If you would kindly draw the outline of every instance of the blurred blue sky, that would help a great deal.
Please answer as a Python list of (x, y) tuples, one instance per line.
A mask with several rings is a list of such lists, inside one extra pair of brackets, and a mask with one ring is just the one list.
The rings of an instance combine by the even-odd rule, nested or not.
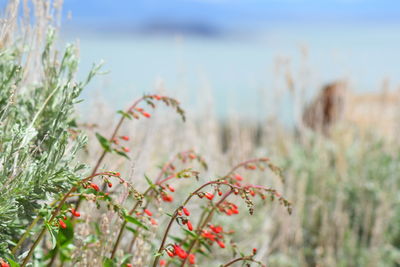
[(171, 21), (183, 23), (191, 21), (211, 23), (218, 26), (225, 27), (248, 26), (254, 27), (258, 25), (263, 26), (272, 22), (288, 23), (309, 22), (331, 23), (352, 22), (396, 22), (400, 20), (400, 0), (394, 0), (117, 0), (64, 0), (64, 13), (72, 12), (73, 21), (81, 26), (89, 26), (101, 23), (112, 24), (136, 24), (147, 23), (151, 21)]

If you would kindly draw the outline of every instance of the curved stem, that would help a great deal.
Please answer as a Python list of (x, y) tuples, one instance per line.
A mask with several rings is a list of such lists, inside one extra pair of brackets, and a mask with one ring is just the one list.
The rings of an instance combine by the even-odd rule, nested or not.
[[(231, 190), (225, 194), (215, 206), (213, 206), (211, 210), (208, 214), (206, 218), (200, 225), (196, 230), (196, 231), (199, 235), (209, 222), (211, 220), (214, 213), (218, 207), (222, 203), (223, 203), (228, 196), (232, 194), (233, 191)], [(199, 239), (195, 238), (189, 247), (187, 254), (190, 254), (194, 248), (197, 244), (198, 240)], [(187, 258), (185, 258), (182, 263), (181, 266), (182, 267), (186, 264)]]
[(267, 158), (256, 158), (248, 160), (247, 160), (238, 164), (231, 169), (228, 173), (228, 174), (223, 177), (227, 177), (234, 173), (235, 171), (241, 167), (242, 167), (248, 164), (253, 163), (264, 161), (265, 163), (265, 161), (269, 161), (269, 159)]
[[(122, 238), (122, 235), (126, 226), (127, 222), (125, 219), (121, 226), (120, 230), (113, 248), (111, 255), (111, 259), (113, 259), (118, 248), (120, 242)], [(128, 214), (131, 215), (132, 215), (137, 208), (140, 204), (140, 203), (141, 202), (137, 201), (134, 207), (130, 210)], [(149, 187), (143, 194), (144, 198), (152, 189), (152, 187)]]
[[(48, 221), (48, 223), (51, 223), (58, 215), (62, 208), (62, 207), (70, 195), (70, 194), (74, 192), (78, 189), (79, 185), (92, 179), (97, 176), (106, 175), (112, 176), (116, 176), (116, 175), (106, 172), (102, 172), (104, 173), (97, 173), (89, 176), (85, 178), (78, 182), (78, 184), (72, 187), (63, 197), (56, 208), (53, 212), (52, 215)], [(44, 235), (46, 231), (46, 227), (43, 227), (39, 235), (35, 241), (30, 249), (21, 266), (22, 267), (23, 267), (27, 264), (31, 257), (36, 247), (40, 242)]]
[(168, 225), (165, 231), (156, 257), (153, 264), (153, 267), (157, 267), (158, 262), (162, 252), (164, 250), (164, 246), (169, 232), (172, 225), (178, 214), (178, 211), (185, 206), (186, 206), (193, 196), (197, 195), (202, 189), (210, 185), (215, 184), (221, 184), (229, 186), (232, 188), (236, 186), (223, 182), (221, 182), (217, 180), (218, 181), (213, 181), (205, 183), (188, 196), (181, 206), (176, 209), (173, 215), (170, 220)]
[(223, 265), (220, 266), (223, 267), (227, 267), (237, 262), (242, 261), (250, 261), (258, 264), (264, 267), (265, 267), (267, 266), (258, 261), (253, 259), (253, 256), (244, 256), (242, 257), (237, 258), (233, 260), (232, 260), (229, 262)]
[(42, 217), (38, 215), (32, 222), (26, 230), (25, 232), (16, 245), (11, 251), (12, 254), (14, 254), (16, 253), (18, 249), (29, 235), (29, 234), (32, 229)]

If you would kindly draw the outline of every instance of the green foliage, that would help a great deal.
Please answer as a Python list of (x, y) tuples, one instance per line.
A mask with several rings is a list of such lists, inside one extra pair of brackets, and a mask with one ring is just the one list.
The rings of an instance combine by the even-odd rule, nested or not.
[[(81, 83), (74, 80), (78, 64), (78, 59), (76, 55), (76, 48), (72, 45), (67, 46), (61, 58), (57, 57), (57, 52), (53, 49), (54, 31), (50, 29), (42, 55), (40, 68), (31, 69), (24, 65), (24, 59), (29, 51), (22, 51), (15, 47), (0, 50), (0, 197), (0, 258), (9, 255), (9, 249), (14, 246), (26, 228), (38, 214), (38, 210), (45, 210), (49, 208), (49, 203), (61, 193), (66, 192), (80, 176), (79, 172), (84, 166), (74, 161), (75, 153), (85, 144), (85, 137), (81, 136), (76, 128), (74, 116), (74, 107), (83, 88), (93, 76), (98, 67), (94, 68), (85, 82)], [(30, 76), (34, 77), (35, 82), (25, 83), (24, 78)]]

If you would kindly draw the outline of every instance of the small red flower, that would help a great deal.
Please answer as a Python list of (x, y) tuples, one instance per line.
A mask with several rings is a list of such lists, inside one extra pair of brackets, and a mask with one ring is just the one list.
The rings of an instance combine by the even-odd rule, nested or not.
[(78, 212), (73, 208), (71, 208), (71, 214), (76, 217), (80, 217), (80, 213)]
[(114, 139), (113, 137), (112, 142), (117, 145), (119, 144), (119, 141), (115, 138)]
[(146, 117), (146, 118), (150, 118), (151, 116), (152, 115), (146, 112), (142, 112), (142, 115)]
[(250, 190), (250, 195), (254, 197), (256, 195), (254, 191), (252, 190)]
[(187, 222), (187, 226), (189, 231), (192, 231), (193, 229), (192, 223), (188, 220)]
[(129, 141), (130, 137), (129, 139), (129, 136), (122, 136), (120, 137), (122, 140)]
[(210, 239), (211, 241), (215, 241), (216, 236), (210, 232), (208, 231), (206, 231), (204, 230), (201, 235), (203, 235), (201, 236), (207, 239)]
[(94, 183), (90, 183), (89, 187), (93, 188), (95, 191), (100, 191), (100, 189), (98, 185)]
[(238, 181), (243, 181), (243, 177), (241, 175), (237, 174), (236, 174), (234, 178)]
[(205, 197), (210, 200), (211, 200), (215, 197), (214, 196), (212, 193), (208, 192), (206, 194), (205, 192)]
[(188, 256), (187, 255), (186, 251), (182, 249), (179, 245), (174, 245), (175, 254), (182, 259), (184, 259)]
[(167, 250), (167, 253), (169, 257), (174, 257), (175, 255), (175, 253), (169, 250)]
[(146, 209), (144, 209), (144, 211), (148, 216), (152, 216), (152, 212), (150, 210)]
[(126, 264), (126, 267), (132, 267), (132, 264)]
[(196, 159), (196, 155), (192, 153), (190, 153), (189, 156), (190, 159)]
[(143, 108), (136, 107), (138, 108), (135, 109), (139, 112), (143, 112)]
[(195, 255), (193, 254), (189, 254), (188, 259), (189, 257), (189, 263), (191, 264), (195, 264)]
[(218, 234), (222, 232), (223, 232), (223, 228), (220, 226), (216, 226), (210, 225), (210, 229), (217, 234)]
[(168, 188), (171, 192), (175, 192), (175, 188), (169, 185), (168, 184)]
[(218, 193), (219, 196), (222, 196), (223, 192), (222, 194), (222, 191), (219, 190)]
[(122, 147), (123, 151), (127, 153), (131, 151), (130, 150), (128, 147), (123, 147), (123, 149)]
[(220, 241), (222, 240), (218, 240), (216, 241), (221, 248), (225, 248), (225, 246), (224, 242)]
[(255, 170), (257, 167), (254, 165), (246, 165), (246, 169), (253, 170)]
[(159, 95), (153, 95), (153, 96), (156, 100), (160, 100), (163, 98)]
[(253, 254), (255, 255), (257, 252), (257, 248), (253, 248)]
[(152, 225), (158, 225), (157, 221), (154, 219), (152, 217), (150, 221)]
[(0, 257), (0, 267), (10, 267), (10, 265), (2, 259)]
[(68, 228), (67, 227), (66, 223), (62, 220), (60, 218), (59, 220), (59, 226), (64, 229)]
[(114, 185), (110, 182), (108, 184), (109, 189), (110, 188)]
[(160, 266), (166, 266), (166, 261), (162, 259), (161, 261), (160, 259)]
[(120, 172), (115, 172), (115, 175), (119, 177), (120, 176), (121, 176)]
[(183, 207), (183, 209), (182, 209), (184, 213), (186, 216), (190, 216), (190, 213), (187, 208)]
[(163, 194), (162, 196), (162, 200), (166, 202), (172, 202), (173, 201), (173, 197), (172, 196), (167, 194)]

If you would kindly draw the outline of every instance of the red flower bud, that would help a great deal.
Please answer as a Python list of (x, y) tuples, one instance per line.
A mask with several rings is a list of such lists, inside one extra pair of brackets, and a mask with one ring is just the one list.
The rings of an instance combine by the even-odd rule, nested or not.
[(160, 100), (163, 98), (159, 95), (153, 95), (153, 96), (156, 100)]
[(59, 226), (64, 229), (68, 227), (67, 226), (65, 222), (63, 220), (59, 219)]
[(255, 195), (255, 193), (252, 189), (250, 192), (250, 195), (254, 197)]
[(152, 212), (150, 210), (146, 209), (144, 209), (144, 211), (148, 216), (152, 216)]
[(130, 150), (128, 147), (123, 147), (123, 149), (122, 147), (123, 151), (127, 153), (131, 151)]
[(219, 190), (218, 193), (219, 196), (222, 196), (223, 192), (222, 194), (222, 191)]
[(257, 252), (257, 248), (253, 248), (253, 254), (255, 255)]
[(146, 112), (142, 112), (142, 115), (146, 117), (146, 118), (150, 118), (151, 116), (152, 115)]
[(94, 183), (90, 183), (89, 187), (93, 188), (95, 191), (100, 191), (100, 189), (98, 185)]
[(130, 137), (129, 139), (129, 136), (121, 136), (120, 138), (126, 141), (129, 141)]
[(191, 159), (196, 159), (196, 155), (191, 153), (189, 155), (190, 160)]
[(205, 197), (210, 200), (212, 200), (214, 197), (215, 196), (211, 193), (207, 192), (206, 194), (205, 192)]
[(159, 264), (160, 262), (160, 266), (166, 266), (166, 261), (162, 259), (163, 260), (160, 260)]
[(243, 181), (243, 177), (241, 175), (237, 174), (236, 174), (234, 178), (238, 181)]
[(166, 202), (172, 202), (173, 201), (173, 197), (171, 195), (163, 194), (162, 196), (162, 200)]
[(80, 213), (78, 212), (73, 208), (71, 208), (71, 212), (73, 216), (78, 217), (80, 217)]
[(132, 264), (126, 264), (126, 267), (132, 267)]
[(110, 188), (113, 186), (111, 182), (109, 182), (108, 185), (109, 189)]
[(250, 170), (255, 170), (257, 167), (254, 165), (246, 165), (246, 168)]
[(135, 109), (139, 112), (143, 112), (143, 108), (136, 107), (138, 108)]
[(152, 217), (150, 221), (152, 225), (158, 225), (157, 221), (154, 219)]
[(216, 241), (221, 248), (225, 248), (225, 246), (224, 242), (223, 242), (219, 240)]
[(112, 142), (117, 145), (119, 144), (119, 141), (115, 138), (114, 139), (113, 137)]
[(192, 223), (188, 220), (187, 222), (187, 226), (189, 231), (192, 231), (193, 229)]
[(0, 267), (10, 267), (10, 265), (1, 258), (0, 259)]
[(190, 213), (187, 208), (183, 207), (185, 208), (182, 209), (184, 213), (186, 216), (190, 216)]
[(169, 257), (174, 257), (175, 255), (172, 251), (168, 250), (167, 249), (167, 253)]
[(120, 176), (121, 176), (120, 172), (115, 172), (115, 175), (119, 177)]
[(182, 216), (182, 211), (181, 210), (177, 210), (179, 211), (177, 212), (179, 216)]
[(191, 264), (195, 264), (195, 255), (193, 254), (189, 254), (188, 258), (189, 256), (189, 263)]
[(175, 192), (175, 191), (174, 187), (173, 187), (169, 185), (168, 184), (168, 188), (171, 192)]

